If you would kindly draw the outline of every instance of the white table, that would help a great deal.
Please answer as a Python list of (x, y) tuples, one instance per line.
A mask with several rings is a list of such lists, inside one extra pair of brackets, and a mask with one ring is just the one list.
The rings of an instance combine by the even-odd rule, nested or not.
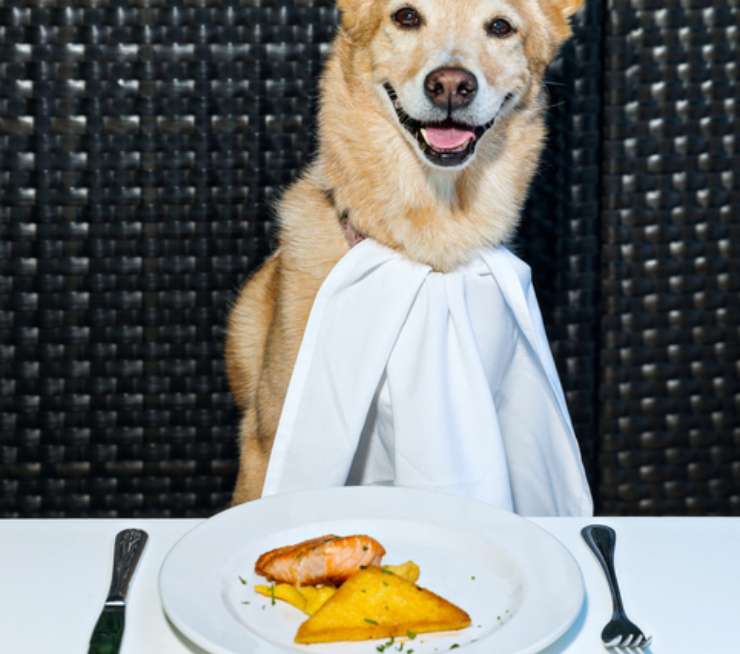
[[(563, 638), (546, 650), (546, 654), (596, 654), (603, 652), (598, 635), (612, 609), (607, 586), (594, 557), (582, 541), (578, 531), (590, 521), (614, 526), (618, 534), (616, 563), (627, 611), (654, 640), (650, 651), (656, 654), (737, 654), (740, 650), (740, 518), (607, 518), (594, 520), (551, 518), (534, 520), (558, 538), (574, 554), (584, 574), (587, 598), (576, 624)], [(166, 553), (186, 532), (200, 523), (196, 520), (0, 520), (0, 652), (19, 654), (69, 654), (86, 652), (91, 632), (108, 590), (115, 533), (130, 526), (146, 529), (149, 540), (130, 590), (122, 654), (182, 654), (203, 653), (175, 631), (162, 613), (157, 586), (158, 571)]]

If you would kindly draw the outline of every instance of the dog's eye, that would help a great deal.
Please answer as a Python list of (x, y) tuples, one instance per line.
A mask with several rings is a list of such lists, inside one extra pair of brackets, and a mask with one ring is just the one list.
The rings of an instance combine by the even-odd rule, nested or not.
[(486, 30), (489, 35), (501, 38), (508, 36), (515, 31), (513, 26), (506, 20), (502, 18), (496, 18), (487, 24)]
[(418, 11), (411, 7), (404, 7), (395, 12), (392, 16), (392, 18), (399, 27), (406, 29), (415, 29), (420, 27), (422, 21), (421, 16)]

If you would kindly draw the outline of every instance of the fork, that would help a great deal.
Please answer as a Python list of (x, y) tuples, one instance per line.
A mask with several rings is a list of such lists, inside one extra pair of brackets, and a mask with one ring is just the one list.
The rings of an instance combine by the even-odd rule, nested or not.
[(611, 592), (613, 605), (613, 616), (601, 632), (601, 639), (606, 648), (621, 648), (627, 650), (642, 650), (650, 645), (653, 637), (646, 637), (642, 631), (632, 622), (628, 619), (625, 613), (614, 568), (614, 552), (616, 540), (616, 533), (612, 528), (602, 525), (588, 525), (581, 530), (581, 534), (585, 541), (593, 552), (604, 571)]

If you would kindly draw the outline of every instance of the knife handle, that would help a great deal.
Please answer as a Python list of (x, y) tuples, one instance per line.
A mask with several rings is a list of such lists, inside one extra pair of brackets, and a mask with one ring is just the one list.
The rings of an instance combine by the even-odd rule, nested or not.
[(124, 604), (129, 584), (148, 538), (147, 532), (139, 529), (127, 529), (118, 533), (115, 540), (113, 570), (110, 588), (106, 604), (115, 603)]

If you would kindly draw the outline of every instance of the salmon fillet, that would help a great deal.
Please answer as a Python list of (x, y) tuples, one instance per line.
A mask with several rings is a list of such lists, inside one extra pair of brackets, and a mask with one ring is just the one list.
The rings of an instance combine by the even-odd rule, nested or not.
[(292, 545), (277, 548), (261, 555), (255, 565), (255, 572), (272, 581), (297, 585), (340, 584), (362, 568), (373, 565), (379, 566), (386, 551), (379, 542), (366, 535), (354, 535), (342, 537), (334, 535), (325, 535)]

